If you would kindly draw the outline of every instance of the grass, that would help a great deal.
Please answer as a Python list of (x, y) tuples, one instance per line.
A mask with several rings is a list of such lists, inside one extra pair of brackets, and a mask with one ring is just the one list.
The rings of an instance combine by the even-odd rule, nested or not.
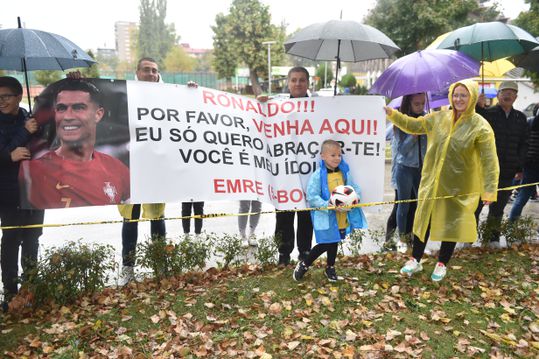
[(42, 356), (77, 358), (83, 353), (91, 357), (117, 356), (146, 358), (175, 356), (196, 357), (334, 357), (401, 357), (420, 356), (425, 358), (506, 356), (511, 357), (537, 357), (539, 353), (539, 310), (537, 306), (539, 291), (539, 248), (536, 244), (495, 252), (472, 249), (458, 252), (450, 265), (447, 277), (439, 284), (432, 282), (429, 277), (436, 260), (428, 257), (423, 272), (409, 279), (397, 273), (405, 259), (399, 255), (387, 254), (340, 258), (337, 263), (338, 273), (346, 279), (336, 283), (328, 283), (321, 267), (312, 268), (301, 283), (291, 279), (292, 268), (273, 267), (267, 270), (248, 265), (228, 270), (210, 270), (204, 273), (192, 273), (180, 278), (134, 283), (125, 288), (109, 289), (90, 298), (82, 298), (75, 306), (37, 309), (22, 316), (5, 315), (0, 326), (0, 352), (9, 357)]

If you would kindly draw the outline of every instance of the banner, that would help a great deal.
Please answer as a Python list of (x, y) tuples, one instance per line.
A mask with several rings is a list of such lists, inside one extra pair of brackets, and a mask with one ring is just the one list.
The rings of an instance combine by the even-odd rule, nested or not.
[(42, 106), (39, 112), (48, 107), (48, 116), (54, 116), (55, 139), (52, 143), (52, 149), (42, 150), (32, 159), (21, 166), (21, 178), (24, 184), (25, 203), (32, 207), (49, 208), (122, 203), (148, 203), (223, 200), (258, 200), (272, 204), (278, 209), (305, 208), (306, 204), (304, 192), (309, 177), (318, 166), (320, 146), (326, 138), (341, 142), (344, 158), (350, 165), (353, 179), (362, 189), (362, 202), (379, 201), (383, 196), (385, 148), (385, 126), (384, 99), (378, 96), (357, 96), (317, 97), (259, 102), (252, 98), (200, 87), (195, 89), (180, 85), (127, 81), (91, 80), (101, 95), (100, 104), (93, 105), (91, 96), (82, 91), (63, 89), (59, 85), (45, 94), (49, 106)]

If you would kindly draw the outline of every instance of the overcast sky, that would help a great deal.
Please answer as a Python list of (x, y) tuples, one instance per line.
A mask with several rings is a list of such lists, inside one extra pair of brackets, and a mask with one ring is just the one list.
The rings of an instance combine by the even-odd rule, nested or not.
[[(17, 27), (17, 16), (21, 17), (26, 28), (38, 29), (59, 34), (67, 38), (86, 50), (101, 47), (114, 48), (114, 22), (119, 21), (138, 21), (138, 0), (19, 0), (13, 1), (3, 0), (7, 2), (0, 11), (0, 25), (4, 28)], [(284, 20), (288, 25), (288, 33), (316, 22), (338, 19), (342, 10), (344, 20), (354, 20), (362, 22), (363, 18), (375, 4), (376, 0), (334, 0), (319, 2), (311, 0), (261, 0), (262, 3), (269, 5), (273, 23), (278, 24)], [(188, 43), (194, 48), (211, 48), (213, 32), (210, 27), (214, 24), (216, 13), (227, 13), (232, 0), (196, 0), (192, 1), (168, 0), (167, 23), (173, 22), (182, 42)], [(529, 8), (522, 0), (499, 0), (504, 14), (512, 19)]]

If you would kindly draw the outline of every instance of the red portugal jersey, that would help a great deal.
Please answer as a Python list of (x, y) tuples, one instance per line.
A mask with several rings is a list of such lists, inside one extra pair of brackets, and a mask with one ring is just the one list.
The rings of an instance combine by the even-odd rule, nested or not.
[(28, 203), (32, 207), (41, 209), (54, 208), (62, 208), (99, 205), (107, 205), (123, 203), (130, 198), (130, 179), (129, 170), (120, 160), (94, 150), (92, 160), (83, 162), (64, 159), (52, 151), (37, 159), (22, 162), (19, 174), (22, 190), (21, 195), (26, 197), (20, 203)]

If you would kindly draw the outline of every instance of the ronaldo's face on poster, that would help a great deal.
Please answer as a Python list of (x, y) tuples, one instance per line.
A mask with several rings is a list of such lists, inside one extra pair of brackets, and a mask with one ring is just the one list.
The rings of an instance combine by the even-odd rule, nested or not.
[(91, 141), (95, 142), (96, 125), (102, 118), (105, 110), (92, 101), (89, 93), (82, 91), (62, 91), (57, 95), (55, 109), (55, 118), (57, 134), (62, 143)]

